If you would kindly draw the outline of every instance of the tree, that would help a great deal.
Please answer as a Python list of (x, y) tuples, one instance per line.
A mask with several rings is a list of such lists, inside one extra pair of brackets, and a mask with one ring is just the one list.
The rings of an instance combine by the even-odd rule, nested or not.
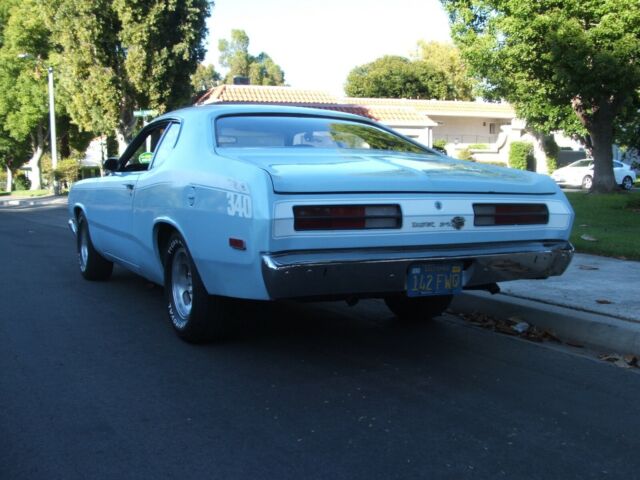
[(250, 41), (246, 31), (235, 29), (231, 31), (231, 40), (221, 39), (219, 42), (220, 62), (222, 66), (228, 69), (228, 73), (225, 77), (225, 83), (232, 83), (234, 77), (239, 76), (248, 77), (251, 84), (262, 85), (284, 85), (284, 73), (280, 66), (275, 63), (268, 54), (262, 52), (256, 56), (252, 56), (248, 50)]
[(221, 78), (220, 74), (216, 72), (213, 65), (198, 64), (196, 71), (191, 77), (191, 83), (194, 93), (197, 94), (202, 93), (217, 85)]
[(473, 100), (474, 83), (475, 83), (462, 59), (459, 49), (453, 44), (432, 41), (428, 43), (422, 40), (418, 42), (418, 49), (419, 51), (416, 59), (429, 65), (434, 69), (441, 72), (446, 80), (446, 87), (447, 89), (446, 98), (452, 100)]
[(207, 30), (205, 22), (210, 12), (211, 0), (191, 0), (173, 1), (139, 0), (135, 2), (124, 0), (54, 0), (47, 3), (49, 25), (59, 53), (60, 90), (72, 120), (83, 129), (99, 133), (114, 132), (118, 140), (120, 152), (124, 149), (133, 135), (136, 124), (133, 110), (150, 108), (162, 112), (177, 107), (189, 101), (192, 93), (190, 78), (206, 52), (203, 43)]
[(518, 114), (532, 125), (546, 133), (557, 128), (581, 135), (592, 152), (595, 165), (593, 191), (608, 192), (615, 188), (612, 160), (612, 146), (615, 137), (633, 116), (637, 116), (638, 94), (640, 87), (640, 4), (626, 0), (562, 0), (523, 1), (519, 0), (441, 0), (449, 13), (454, 39), (473, 74), (482, 82), (484, 94), (490, 98), (503, 98), (513, 103)]
[(349, 73), (345, 86), (345, 91), (349, 96), (358, 97), (405, 98), (436, 98), (444, 95), (444, 90), (439, 90), (440, 82), (429, 82), (426, 78), (438, 75), (434, 69), (424, 63), (419, 66), (405, 57), (388, 55), (377, 59), (372, 62), (356, 67)]
[(384, 56), (370, 63), (356, 67), (349, 73), (345, 86), (345, 91), (349, 96), (358, 97), (407, 98), (417, 98), (449, 100), (458, 99), (469, 99), (470, 93), (468, 95), (458, 92), (458, 88), (445, 67), (431, 60), (427, 61), (420, 59), (412, 61), (402, 56)]
[[(51, 48), (49, 40), (50, 33), (44, 25), (42, 3), (35, 0), (26, 0), (19, 2), (2, 2), (0, 18), (2, 23), (2, 45), (0, 49), (0, 133), (2, 139), (0, 148), (4, 149), (3, 166), (14, 171), (30, 156), (28, 163), (31, 170), (31, 189), (41, 189), (40, 162), (46, 144), (48, 124), (47, 75), (46, 69)], [(30, 147), (27, 155), (24, 147), (27, 142)], [(25, 156), (19, 158), (18, 153)], [(9, 152), (14, 147), (14, 153)]]

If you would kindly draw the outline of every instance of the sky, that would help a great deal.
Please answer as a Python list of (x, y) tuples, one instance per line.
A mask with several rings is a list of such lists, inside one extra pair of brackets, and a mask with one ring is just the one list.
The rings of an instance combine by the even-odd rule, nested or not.
[(450, 41), (448, 20), (438, 0), (216, 0), (209, 21), (208, 52), (204, 63), (215, 65), (217, 71), (224, 73), (218, 62), (218, 41), (222, 38), (230, 38), (231, 29), (244, 29), (250, 39), (249, 54), (256, 55), (264, 50), (284, 70), (286, 83), (292, 87), (323, 90), (336, 95), (342, 95), (344, 83), (349, 72), (355, 67), (372, 61), (384, 55), (410, 56), (415, 53), (418, 40)]

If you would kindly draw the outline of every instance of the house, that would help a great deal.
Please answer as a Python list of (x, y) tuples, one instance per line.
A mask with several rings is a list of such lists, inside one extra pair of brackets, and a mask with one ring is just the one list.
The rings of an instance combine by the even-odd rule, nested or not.
[(526, 123), (518, 118), (512, 106), (506, 103), (492, 103), (477, 101), (446, 101), (432, 100), (337, 97), (322, 91), (274, 86), (240, 85), (220, 85), (211, 89), (196, 101), (196, 106), (218, 103), (243, 103), (299, 106), (341, 111), (361, 115), (377, 121), (430, 147), (437, 141), (446, 143), (445, 148), (450, 156), (457, 157), (462, 150), (469, 149), (476, 161), (507, 164), (510, 142), (524, 140), (534, 143), (537, 171), (547, 173), (546, 156), (542, 148), (541, 139), (526, 130)]

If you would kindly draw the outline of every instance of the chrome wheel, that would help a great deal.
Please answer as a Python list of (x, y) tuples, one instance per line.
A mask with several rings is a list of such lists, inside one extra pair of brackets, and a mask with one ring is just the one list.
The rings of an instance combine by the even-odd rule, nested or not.
[(84, 224), (80, 230), (79, 241), (79, 248), (78, 255), (80, 268), (83, 273), (86, 269), (89, 255), (88, 238), (88, 230)]
[(188, 255), (184, 247), (179, 247), (175, 252), (172, 259), (171, 272), (171, 290), (174, 304), (177, 311), (178, 315), (173, 317), (175, 323), (177, 328), (183, 328), (186, 324), (192, 309), (193, 299), (193, 291), (192, 274), (190, 262)]
[(591, 176), (585, 176), (582, 183), (583, 188), (588, 190), (591, 189), (593, 182), (593, 180)]
[(633, 186), (633, 181), (631, 177), (627, 176), (623, 179), (622, 183), (622, 187), (626, 190), (631, 190)]

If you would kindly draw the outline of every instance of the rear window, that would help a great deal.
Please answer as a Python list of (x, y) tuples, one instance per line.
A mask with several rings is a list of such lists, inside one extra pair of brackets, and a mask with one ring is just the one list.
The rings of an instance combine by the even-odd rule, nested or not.
[(415, 153), (428, 153), (427, 148), (422, 148), (398, 136), (374, 126), (363, 123), (319, 117), (283, 116), (231, 116), (218, 118), (216, 122), (216, 139), (218, 148), (269, 148), (314, 148), (379, 150)]

